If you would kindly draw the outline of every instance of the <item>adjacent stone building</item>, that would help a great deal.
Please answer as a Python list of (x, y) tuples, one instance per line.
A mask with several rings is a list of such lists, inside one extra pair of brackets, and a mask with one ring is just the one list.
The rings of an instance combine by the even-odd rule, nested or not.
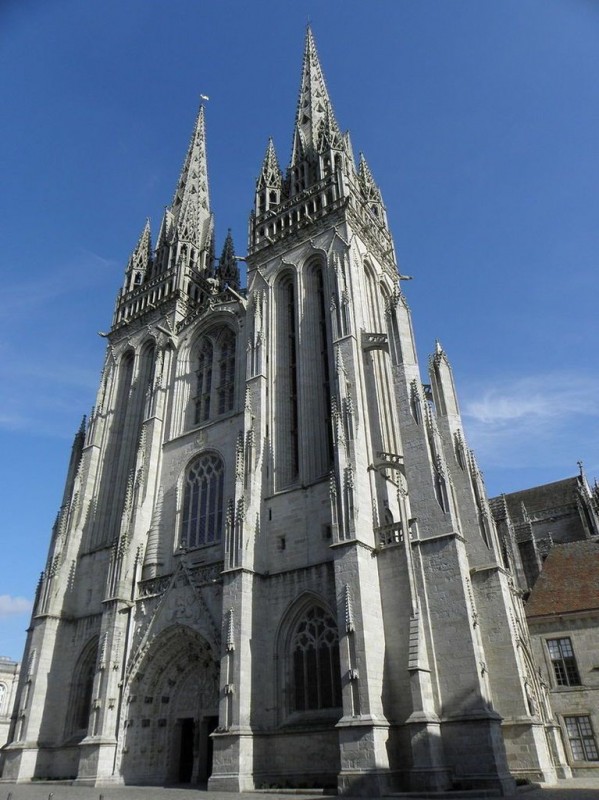
[(505, 565), (509, 567), (522, 590), (526, 593), (533, 587), (543, 567), (543, 563), (554, 544), (562, 544), (599, 536), (599, 509), (597, 491), (590, 488), (581, 466), (579, 475), (500, 496), (490, 500), (490, 505), (500, 537)]
[(284, 173), (269, 141), (257, 183), (247, 251), (247, 288), (243, 288), (230, 235), (216, 260), (207, 173), (204, 109), (200, 110), (172, 204), (166, 211), (154, 247), (147, 224), (125, 270), (124, 282), (117, 299), (96, 406), (75, 440), (62, 504), (33, 611), (10, 743), (4, 750), (4, 780), (69, 777), (86, 784), (191, 782), (231, 791), (268, 786), (335, 786), (342, 792), (371, 796), (398, 787), (429, 790), (458, 786), (513, 790), (515, 775), (550, 780), (568, 770), (532, 657), (520, 594), (505, 566), (481, 476), (464, 436), (450, 365), (438, 344), (423, 382), (382, 195), (363, 156), (355, 162), (349, 137), (337, 124), (311, 32), (307, 32), (290, 163)]
[(599, 771), (598, 731), (599, 722), (599, 493), (596, 486), (590, 489), (581, 465), (579, 475), (494, 498), (490, 502), (501, 541), (504, 560), (527, 601), (525, 609), (543, 693), (559, 724), (568, 761), (574, 774), (584, 774), (591, 770)]
[(19, 663), (7, 657), (0, 656), (0, 747), (5, 744), (8, 740), (11, 718), (15, 701), (17, 687), (19, 674)]
[(588, 774), (589, 770), (599, 773), (599, 538), (556, 545), (550, 551), (526, 605), (526, 611), (536, 660), (539, 665), (542, 681), (561, 726), (568, 759), (574, 775)]

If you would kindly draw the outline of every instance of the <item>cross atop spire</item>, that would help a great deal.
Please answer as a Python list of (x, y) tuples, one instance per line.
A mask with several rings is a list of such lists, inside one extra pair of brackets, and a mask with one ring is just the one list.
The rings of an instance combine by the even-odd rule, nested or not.
[(309, 149), (316, 148), (318, 136), (323, 119), (327, 128), (331, 126), (338, 129), (317, 53), (313, 35), (310, 27), (308, 27), (306, 36), (300, 90), (296, 117), (292, 158), (291, 165), (295, 165)]

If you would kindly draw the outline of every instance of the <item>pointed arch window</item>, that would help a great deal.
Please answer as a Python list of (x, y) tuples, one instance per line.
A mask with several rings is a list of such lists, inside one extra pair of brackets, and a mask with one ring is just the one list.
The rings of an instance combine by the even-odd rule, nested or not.
[(299, 410), (297, 362), (297, 306), (295, 282), (292, 274), (285, 274), (279, 281), (276, 288), (276, 328), (277, 372), (275, 378), (276, 403), (275, 410), (275, 479), (278, 489), (287, 487), (297, 480), (299, 475)]
[(67, 730), (67, 735), (84, 737), (88, 732), (93, 692), (93, 688), (98, 652), (98, 640), (96, 636), (83, 650), (74, 669), (71, 685), (71, 690), (68, 707)]
[(290, 643), (290, 680), (291, 684), (290, 701), (290, 712), (299, 712), (338, 708), (342, 705), (341, 697), (339, 645), (337, 625), (331, 614), (318, 604), (311, 604), (304, 612), (293, 627)]
[(219, 364), (219, 384), (217, 389), (218, 397), (218, 413), (222, 414), (232, 410), (234, 405), (235, 349), (235, 337), (231, 331), (227, 331), (222, 338), (220, 343)]
[(193, 424), (201, 424), (233, 410), (235, 405), (236, 338), (234, 332), (227, 328), (221, 328), (204, 335), (199, 342), (196, 352), (196, 384), (193, 405)]
[(193, 548), (219, 541), (222, 535), (223, 519), (224, 463), (216, 453), (205, 453), (194, 460), (188, 467), (185, 478), (181, 533), (180, 540), (183, 547)]
[(210, 407), (212, 383), (213, 345), (209, 338), (205, 338), (201, 344), (198, 357), (197, 386), (195, 408), (195, 423), (197, 424), (206, 421), (210, 418)]
[(329, 473), (334, 456), (333, 447), (331, 412), (332, 403), (330, 373), (331, 343), (328, 295), (325, 283), (324, 262), (320, 257), (309, 262), (304, 270), (301, 337), (302, 345), (299, 351), (303, 361), (300, 365), (302, 394), (301, 417), (307, 424), (302, 425), (300, 437), (302, 476), (309, 481), (318, 479)]

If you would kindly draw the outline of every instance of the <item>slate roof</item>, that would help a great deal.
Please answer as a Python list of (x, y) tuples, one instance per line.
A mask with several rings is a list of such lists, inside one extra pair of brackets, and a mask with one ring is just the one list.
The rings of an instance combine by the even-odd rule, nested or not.
[(542, 571), (537, 580), (526, 604), (526, 614), (528, 618), (550, 615), (569, 613), (595, 609), (599, 610), (599, 539), (594, 539), (554, 545), (544, 562)]
[(578, 495), (579, 482), (577, 477), (573, 477), (504, 495), (510, 516), (514, 522), (522, 518), (522, 502), (529, 513), (540, 512), (549, 509), (553, 509), (576, 504)]

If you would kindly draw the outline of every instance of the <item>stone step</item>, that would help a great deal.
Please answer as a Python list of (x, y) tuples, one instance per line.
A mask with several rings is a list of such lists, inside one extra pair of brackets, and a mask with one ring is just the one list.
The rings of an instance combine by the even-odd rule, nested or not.
[(390, 793), (386, 794), (382, 800), (396, 800), (398, 797), (402, 800), (484, 800), (501, 796), (500, 790), (484, 789), (479, 789), (463, 790), (459, 790), (432, 792), (428, 791), (422, 792), (404, 792)]

